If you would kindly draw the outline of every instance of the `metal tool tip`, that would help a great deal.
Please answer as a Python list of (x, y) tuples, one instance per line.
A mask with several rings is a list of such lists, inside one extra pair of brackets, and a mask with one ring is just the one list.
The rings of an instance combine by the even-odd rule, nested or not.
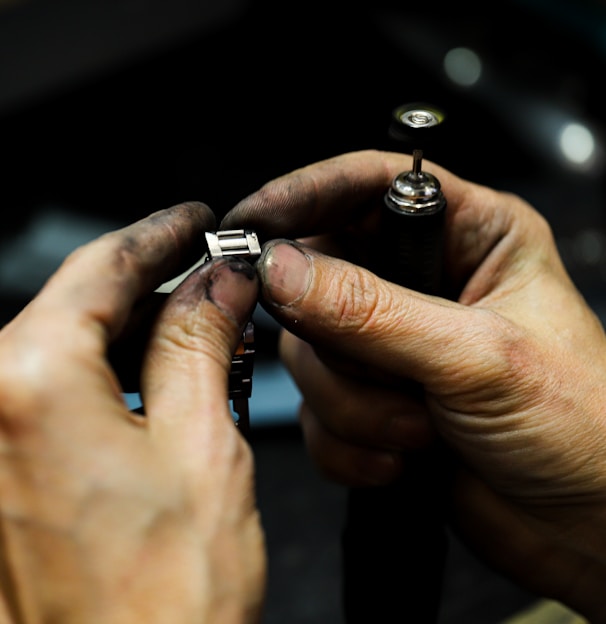
[(413, 161), (412, 170), (413, 174), (418, 175), (421, 173), (422, 160), (423, 156), (423, 151), (419, 149), (415, 149), (413, 152)]

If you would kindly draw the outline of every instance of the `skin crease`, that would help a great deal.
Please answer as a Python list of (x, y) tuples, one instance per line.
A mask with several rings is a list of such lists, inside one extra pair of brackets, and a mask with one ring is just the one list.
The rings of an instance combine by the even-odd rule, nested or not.
[(239, 260), (213, 260), (189, 276), (145, 321), (149, 332), (139, 381), (146, 417), (131, 414), (122, 400), (120, 380), (106, 356), (112, 343), (127, 339), (134, 326), (143, 321), (146, 300), (159, 285), (191, 264), (202, 244), (204, 231), (215, 227), (214, 217), (206, 205), (189, 203), (161, 211), (126, 228), (108, 234), (74, 251), (31, 303), (0, 332), (0, 623), (12, 623), (210, 623), (249, 624), (260, 621), (265, 590), (266, 560), (264, 538), (254, 495), (254, 467), (250, 448), (233, 423), (227, 399), (227, 379), (233, 353), (258, 296), (257, 276), (251, 266)]
[(252, 227), (266, 243), (257, 267), (261, 281), (263, 306), (284, 326), (279, 351), (303, 395), (300, 418), (309, 451), (322, 474), (346, 485), (389, 483), (406, 470), (406, 451), (432, 446), (438, 436), (454, 455), (454, 477), (449, 496), (449, 521), (464, 541), (490, 564), (533, 592), (562, 601), (596, 624), (606, 623), (606, 605), (602, 595), (606, 577), (606, 340), (602, 325), (571, 281), (559, 257), (548, 222), (521, 198), (468, 182), (428, 161), (423, 167), (438, 177), (448, 202), (445, 255), (448, 298), (430, 297), (387, 282), (365, 269), (364, 236), (369, 237), (385, 190), (395, 175), (411, 167), (411, 158), (400, 154), (365, 151), (329, 158), (273, 180), (238, 204), (225, 218), (220, 227)]

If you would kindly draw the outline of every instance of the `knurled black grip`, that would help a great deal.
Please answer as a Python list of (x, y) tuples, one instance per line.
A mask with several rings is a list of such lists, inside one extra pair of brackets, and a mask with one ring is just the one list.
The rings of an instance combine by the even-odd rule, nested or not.
[(384, 209), (381, 242), (381, 249), (377, 254), (378, 266), (376, 270), (377, 274), (394, 283), (428, 294), (436, 294), (440, 292), (443, 257), (445, 209), (443, 205), (433, 213), (404, 213), (394, 210), (387, 203)]

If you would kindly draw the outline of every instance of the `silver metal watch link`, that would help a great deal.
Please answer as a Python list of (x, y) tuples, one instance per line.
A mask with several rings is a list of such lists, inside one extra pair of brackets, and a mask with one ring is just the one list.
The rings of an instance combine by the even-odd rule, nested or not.
[(226, 230), (214, 232), (206, 232), (205, 236), (208, 248), (209, 258), (215, 258), (229, 256), (236, 256), (251, 259), (255, 259), (261, 254), (261, 248), (256, 233), (250, 230), (239, 229), (237, 230)]

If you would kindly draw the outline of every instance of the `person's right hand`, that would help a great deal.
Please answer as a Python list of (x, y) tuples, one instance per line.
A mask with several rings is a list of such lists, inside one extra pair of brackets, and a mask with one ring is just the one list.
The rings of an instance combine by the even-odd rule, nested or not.
[[(309, 450), (322, 471), (343, 482), (358, 482), (365, 466), (375, 482), (390, 482), (407, 467), (395, 455), (422, 443), (434, 427), (455, 455), (456, 478), (453, 493), (453, 519), (466, 541), (502, 570), (535, 591), (561, 600), (597, 622), (606, 622), (606, 437), (606, 338), (601, 324), (568, 277), (546, 221), (519, 197), (471, 184), (428, 162), (427, 168), (439, 178), (448, 201), (446, 261), (448, 276), (459, 295), (456, 302), (421, 294), (384, 281), (368, 270), (308, 246), (280, 239), (267, 242), (258, 266), (266, 309), (288, 330), (282, 341), (282, 356), (303, 394), (302, 419)], [(321, 249), (328, 250), (327, 234), (342, 251), (371, 217), (394, 175), (411, 167), (407, 156), (369, 151), (344, 155), (305, 167), (275, 180), (241, 202), (225, 219), (222, 226), (251, 226), (269, 236), (297, 238), (322, 235)], [(410, 379), (424, 388), (424, 406), (404, 392)]]

